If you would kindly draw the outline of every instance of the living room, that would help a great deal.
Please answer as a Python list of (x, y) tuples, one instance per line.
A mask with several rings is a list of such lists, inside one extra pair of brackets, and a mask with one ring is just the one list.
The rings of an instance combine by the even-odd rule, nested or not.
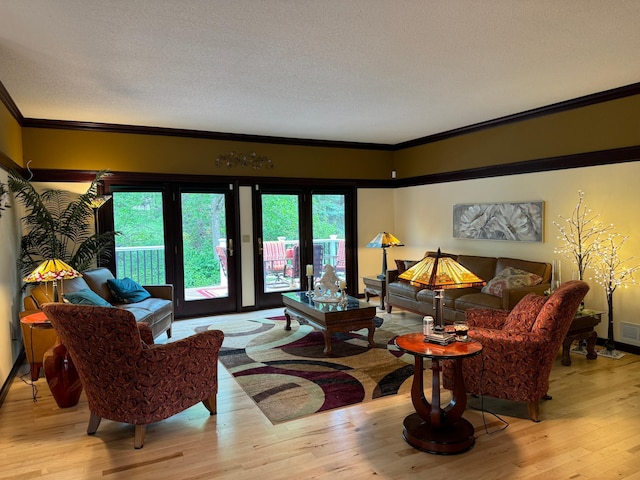
[[(614, 224), (616, 232), (630, 236), (620, 256), (640, 258), (640, 232), (634, 207), (640, 204), (640, 192), (637, 187), (640, 134), (640, 86), (630, 83), (627, 87), (584, 98), (578, 96), (561, 99), (568, 102), (513, 119), (475, 128), (442, 138), (434, 137), (390, 148), (315, 142), (293, 142), (243, 141), (242, 137), (180, 136), (174, 131), (150, 130), (102, 125), (87, 126), (25, 119), (13, 101), (10, 89), (1, 95), (0, 118), (0, 182), (6, 183), (8, 168), (34, 171), (37, 185), (83, 190), (92, 173), (105, 168), (139, 182), (147, 175), (168, 176), (201, 176), (204, 181), (232, 177), (252, 179), (242, 186), (238, 215), (241, 219), (240, 236), (253, 234), (245, 221), (251, 217), (251, 181), (259, 178), (354, 185), (357, 190), (357, 242), (353, 252), (357, 261), (357, 294), (363, 294), (362, 275), (379, 274), (381, 250), (365, 248), (368, 241), (381, 231), (392, 231), (405, 245), (388, 250), (390, 265), (394, 259), (420, 259), (425, 251), (440, 248), (446, 252), (510, 257), (549, 262), (561, 259), (563, 279), (571, 279), (572, 262), (554, 252), (561, 245), (554, 222), (571, 215), (581, 190), (585, 193), (585, 203), (606, 223)], [(543, 242), (517, 242), (453, 238), (452, 211), (455, 204), (504, 202), (544, 201)], [(5, 274), (0, 280), (0, 314), (4, 320), (0, 335), (0, 377), (4, 383), (11, 379), (22, 347), (18, 316), (22, 306), (22, 287), (15, 263), (20, 247), (19, 207), (13, 202), (10, 209), (0, 211), (0, 237), (6, 240), (0, 254), (0, 267)], [(633, 286), (615, 292), (615, 340), (638, 347), (631, 339), (622, 340), (621, 323), (640, 325), (637, 314), (640, 307), (640, 296)], [(218, 170), (212, 160), (225, 151), (255, 152), (273, 159), (274, 169), (257, 172), (240, 167)], [(589, 308), (605, 312), (608, 305), (602, 288), (595, 281), (587, 279), (591, 289), (584, 301)], [(252, 278), (243, 276), (243, 309), (252, 310)], [(243, 244), (242, 269), (251, 268), (250, 246)], [(608, 336), (605, 320), (596, 329), (601, 340)], [(341, 427), (333, 426), (338, 436)]]

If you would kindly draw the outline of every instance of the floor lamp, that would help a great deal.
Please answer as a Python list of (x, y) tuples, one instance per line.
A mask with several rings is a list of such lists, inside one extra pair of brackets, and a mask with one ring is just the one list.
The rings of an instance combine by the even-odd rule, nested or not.
[(412, 284), (434, 291), (435, 326), (432, 334), (425, 336), (425, 341), (445, 345), (455, 341), (455, 335), (446, 332), (444, 326), (443, 304), (444, 290), (451, 289), (483, 286), (486, 282), (457, 262), (452, 256), (441, 253), (439, 248), (437, 253), (428, 255), (417, 264), (398, 276), (402, 279), (407, 280)]
[(382, 266), (382, 270), (381, 274), (376, 277), (381, 280), (386, 280), (387, 264), (386, 249), (390, 247), (404, 246), (396, 237), (391, 234), (387, 232), (381, 232), (376, 235), (376, 237), (367, 244), (368, 248), (383, 248)]

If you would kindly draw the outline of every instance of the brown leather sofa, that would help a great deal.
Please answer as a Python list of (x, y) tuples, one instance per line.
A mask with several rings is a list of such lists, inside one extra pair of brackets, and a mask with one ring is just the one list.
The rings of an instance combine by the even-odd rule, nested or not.
[[(473, 308), (486, 308), (510, 311), (527, 293), (535, 293), (541, 295), (550, 288), (552, 266), (548, 263), (506, 258), (446, 254), (453, 257), (461, 264), (484, 280), (488, 282), (505, 269), (511, 267), (541, 276), (542, 280), (539, 284), (532, 286), (502, 289), (501, 296), (481, 292), (481, 288), (448, 289), (444, 291), (443, 311), (445, 322), (450, 323), (456, 320), (465, 320), (465, 310)], [(386, 285), (387, 299), (387, 312), (391, 312), (393, 306), (419, 314), (435, 316), (435, 312), (433, 304), (433, 291), (425, 289), (419, 286), (412, 285), (407, 281), (397, 278), (400, 273), (398, 269), (387, 271)], [(396, 261), (397, 264), (407, 261)]]
[[(84, 289), (90, 289), (115, 307), (127, 310), (133, 313), (137, 322), (146, 322), (150, 325), (154, 338), (167, 331), (167, 336), (171, 337), (171, 328), (174, 317), (173, 286), (169, 284), (165, 285), (146, 285), (142, 286), (151, 294), (151, 297), (135, 303), (120, 303), (113, 296), (107, 285), (107, 280), (115, 278), (108, 268), (99, 267), (82, 272), (84, 276), (64, 281), (60, 287), (60, 293), (66, 293), (77, 292)], [(42, 305), (53, 301), (52, 288), (50, 284), (39, 284), (31, 290), (24, 300), (25, 311), (20, 313), (22, 317), (40, 310)]]

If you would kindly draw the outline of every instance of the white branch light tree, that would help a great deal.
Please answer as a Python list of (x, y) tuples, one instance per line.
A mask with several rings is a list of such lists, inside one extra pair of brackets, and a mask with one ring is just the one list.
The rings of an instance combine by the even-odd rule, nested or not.
[(613, 328), (613, 294), (618, 287), (625, 286), (631, 283), (635, 283), (633, 276), (634, 272), (640, 270), (640, 265), (636, 265), (632, 267), (626, 267), (633, 260), (633, 256), (623, 261), (619, 255), (619, 251), (629, 237), (614, 233), (608, 235), (606, 239), (601, 240), (599, 239), (594, 242), (594, 256), (596, 260), (595, 264), (592, 268), (595, 274), (594, 280), (604, 288), (608, 307), (608, 337), (604, 347), (610, 352), (615, 352), (615, 346)]
[(600, 236), (614, 227), (611, 225), (605, 225), (598, 220), (599, 214), (592, 215), (591, 210), (583, 204), (584, 192), (578, 190), (579, 200), (570, 218), (566, 218), (560, 215), (558, 216), (566, 223), (553, 222), (560, 232), (560, 236), (557, 238), (565, 242), (562, 246), (555, 249), (554, 252), (562, 255), (572, 260), (576, 264), (579, 280), (584, 280), (584, 274), (594, 256), (596, 243)]

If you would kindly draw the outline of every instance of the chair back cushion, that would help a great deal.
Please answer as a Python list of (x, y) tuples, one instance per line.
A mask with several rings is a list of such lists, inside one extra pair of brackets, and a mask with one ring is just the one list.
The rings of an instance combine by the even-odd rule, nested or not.
[(530, 331), (552, 338), (558, 342), (558, 347), (568, 330), (578, 309), (580, 304), (588, 291), (590, 287), (585, 282), (577, 280), (573, 280), (564, 283), (552, 293), (541, 309)]
[(503, 326), (503, 330), (522, 333), (526, 332), (530, 332), (542, 307), (546, 301), (547, 297), (542, 296), (531, 293), (523, 297), (509, 313)]

